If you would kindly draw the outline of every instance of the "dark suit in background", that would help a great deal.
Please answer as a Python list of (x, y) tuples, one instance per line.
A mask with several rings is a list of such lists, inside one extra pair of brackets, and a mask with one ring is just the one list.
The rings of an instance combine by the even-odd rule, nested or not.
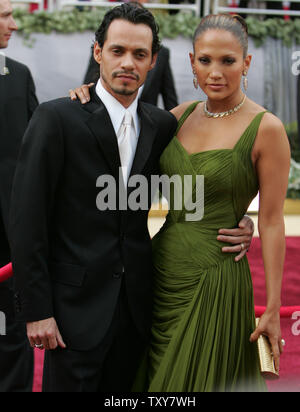
[[(96, 206), (96, 199), (103, 188), (96, 187), (98, 176), (108, 175), (113, 176), (118, 186), (120, 161), (117, 139), (107, 110), (92, 87), (90, 103), (83, 105), (65, 98), (43, 104), (37, 110), (24, 137), (13, 188), (10, 231), (16, 293), (16, 303), (19, 321), (31, 322), (54, 317), (67, 348), (46, 352), (44, 379), (44, 392), (66, 391), (70, 392), (129, 391), (139, 362), (139, 357), (150, 336), (152, 300), (152, 247), (147, 225), (148, 210), (119, 210), (119, 198), (117, 190), (116, 210), (99, 211)], [(159, 160), (162, 152), (174, 135), (177, 125), (176, 119), (169, 113), (140, 101), (138, 111), (140, 117), (141, 129), (131, 175), (143, 175), (150, 182), (151, 175), (159, 174)], [(151, 206), (150, 195), (147, 208)], [(129, 197), (133, 189), (128, 189)]]
[[(157, 106), (159, 95), (161, 95), (163, 100), (165, 110), (171, 110), (178, 105), (178, 100), (172, 72), (169, 61), (170, 55), (169, 49), (162, 47), (160, 49), (155, 67), (148, 74), (141, 97), (141, 101)], [(97, 83), (100, 75), (99, 65), (95, 60), (93, 56), (93, 49), (92, 51), (88, 67), (84, 80), (84, 84)]]
[[(6, 64), (10, 74), (0, 77), (0, 268), (11, 261), (10, 251), (8, 241), (8, 222), (12, 184), (20, 146), (22, 138), (31, 117), (38, 104), (35, 92), (35, 87), (30, 72), (27, 67), (13, 60), (6, 58)], [(33, 364), (33, 353), (28, 343), (25, 325), (16, 323), (14, 318), (12, 280), (0, 284), (0, 311), (5, 312), (7, 323), (7, 336), (0, 336), (0, 392), (23, 392), (32, 390)]]

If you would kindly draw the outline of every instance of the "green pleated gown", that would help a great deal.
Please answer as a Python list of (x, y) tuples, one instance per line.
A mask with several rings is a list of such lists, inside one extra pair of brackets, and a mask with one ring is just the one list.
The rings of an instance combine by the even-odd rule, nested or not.
[[(236, 264), (233, 255), (224, 254), (221, 249), (226, 244), (221, 244), (217, 239), (219, 228), (236, 228), (258, 192), (258, 181), (251, 158), (251, 153), (264, 112), (257, 115), (245, 131), (233, 149), (210, 150), (189, 155), (175, 136), (161, 157), (161, 173), (169, 176), (180, 175), (183, 179), (185, 175), (204, 175), (204, 215), (202, 220), (194, 222), (186, 221), (187, 210), (172, 210), (173, 192), (170, 201), (171, 209), (163, 227), (153, 240), (154, 282), (154, 303), (152, 337), (147, 369), (147, 392), (201, 392), (224, 391), (266, 391), (266, 385), (260, 374), (257, 344), (249, 343), (250, 334), (255, 330), (255, 318), (252, 280), (247, 258)], [(189, 107), (179, 122), (179, 129), (199, 103), (195, 103)]]

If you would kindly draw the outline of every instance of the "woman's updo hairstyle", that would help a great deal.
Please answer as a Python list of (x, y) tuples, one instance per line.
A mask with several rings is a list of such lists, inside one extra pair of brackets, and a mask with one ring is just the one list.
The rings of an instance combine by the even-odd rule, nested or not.
[(228, 31), (232, 33), (237, 39), (240, 43), (242, 47), (243, 51), (243, 57), (246, 58), (248, 51), (248, 29), (246, 21), (242, 17), (238, 15), (222, 14), (216, 15), (209, 15), (203, 18), (195, 32), (193, 41), (194, 47), (196, 41), (202, 34), (208, 30), (215, 29)]

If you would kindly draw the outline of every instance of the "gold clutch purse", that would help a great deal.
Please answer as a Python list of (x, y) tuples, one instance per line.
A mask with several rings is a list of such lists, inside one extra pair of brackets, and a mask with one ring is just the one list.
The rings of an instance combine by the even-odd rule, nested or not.
[[(279, 379), (279, 373), (276, 371), (275, 366), (274, 358), (272, 352), (272, 348), (268, 338), (265, 336), (261, 335), (258, 340), (258, 347), (260, 363), (261, 371), (262, 376), (266, 379), (271, 380)], [(260, 319), (258, 317), (256, 320), (256, 327), (257, 327)]]

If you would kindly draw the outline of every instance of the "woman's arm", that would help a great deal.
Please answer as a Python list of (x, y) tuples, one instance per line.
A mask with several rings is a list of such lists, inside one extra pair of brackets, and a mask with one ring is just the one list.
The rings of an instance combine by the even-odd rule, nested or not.
[(266, 280), (266, 286), (267, 300), (266, 311), (262, 317), (258, 327), (252, 335), (250, 340), (253, 342), (257, 340), (261, 334), (267, 335), (271, 343), (275, 361), (276, 369), (279, 370), (280, 353), (282, 352), (280, 320), (281, 293), (286, 245), (285, 246), (284, 203), (286, 197), (290, 164), (290, 148), (287, 136), (283, 125), (278, 118), (270, 114), (266, 114), (259, 131), (254, 149), (256, 160), (256, 169), (258, 174), (260, 190), (260, 200), (258, 226), (262, 245), (262, 250)]

